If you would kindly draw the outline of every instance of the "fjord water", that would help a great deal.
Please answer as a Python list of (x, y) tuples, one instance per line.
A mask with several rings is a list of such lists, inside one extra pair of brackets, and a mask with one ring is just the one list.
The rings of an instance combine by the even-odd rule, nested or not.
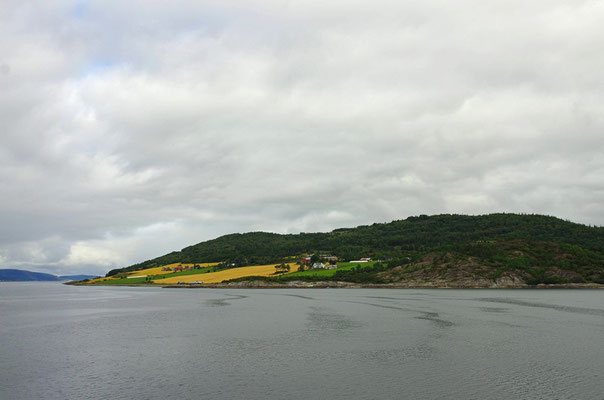
[(0, 399), (408, 399), (604, 399), (604, 290), (398, 290), (376, 289), (190, 289), (133, 288), (123, 287), (76, 287), (53, 283), (0, 283)]

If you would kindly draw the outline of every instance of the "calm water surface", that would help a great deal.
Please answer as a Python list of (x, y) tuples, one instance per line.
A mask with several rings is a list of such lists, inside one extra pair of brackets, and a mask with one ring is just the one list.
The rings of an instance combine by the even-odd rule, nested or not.
[(0, 399), (431, 399), (604, 399), (604, 290), (434, 290), (338, 289), (246, 290), (74, 287), (53, 283), (0, 283)]

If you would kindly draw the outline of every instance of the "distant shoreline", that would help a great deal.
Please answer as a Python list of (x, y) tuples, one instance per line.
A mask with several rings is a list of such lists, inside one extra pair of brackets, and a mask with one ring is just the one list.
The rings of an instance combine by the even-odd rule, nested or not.
[(550, 285), (503, 287), (467, 286), (435, 286), (405, 285), (395, 284), (391, 285), (385, 284), (347, 284), (343, 285), (333, 284), (322, 284), (318, 282), (311, 285), (285, 285), (281, 284), (273, 285), (268, 284), (266, 285), (261, 284), (243, 285), (216, 284), (200, 285), (166, 285), (161, 288), (197, 289), (211, 288), (224, 289), (362, 289), (457, 289), (485, 289), (490, 290), (513, 289), (525, 290), (528, 289), (604, 289), (604, 285), (598, 284), (572, 284)]
[(360, 284), (348, 282), (328, 281), (313, 282), (293, 281), (286, 284), (280, 283), (273, 283), (265, 281), (245, 281), (241, 282), (237, 282), (214, 284), (191, 284), (169, 285), (147, 284), (133, 284), (107, 285), (99, 284), (91, 285), (72, 282), (65, 282), (64, 284), (83, 286), (103, 286), (136, 287), (152, 287), (186, 289), (288, 289), (326, 289), (330, 288), (349, 289), (369, 288), (370, 289), (493, 289), (497, 290), (502, 289), (604, 289), (604, 284), (588, 283), (548, 284), (543, 284), (532, 286), (529, 285), (491, 286), (449, 283), (401, 284)]

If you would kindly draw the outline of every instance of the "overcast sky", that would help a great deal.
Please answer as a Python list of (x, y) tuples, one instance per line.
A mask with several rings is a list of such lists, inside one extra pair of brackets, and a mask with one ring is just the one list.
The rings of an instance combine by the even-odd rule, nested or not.
[(260, 230), (287, 233), (318, 231), (405, 218), (417, 214), (516, 212), (547, 214), (591, 225), (604, 223), (604, 2), (575, 0), (309, 1), (259, 0), (231, 1), (44, 1), (2, 0), (0, 16), (0, 268), (24, 268), (53, 273), (103, 273), (228, 233)]

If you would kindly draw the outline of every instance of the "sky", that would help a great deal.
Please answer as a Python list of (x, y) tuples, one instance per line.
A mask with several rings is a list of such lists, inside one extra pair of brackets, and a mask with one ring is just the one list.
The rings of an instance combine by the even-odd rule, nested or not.
[(313, 232), (395, 220), (418, 214), (515, 212), (546, 214), (590, 225), (604, 224), (604, 2), (573, 0), (479, 0), (315, 1), (257, 0), (175, 1), (132, 0), (50, 1), (2, 0), (0, 18), (0, 268), (20, 268), (60, 274), (77, 273), (101, 274), (232, 232), (265, 231), (284, 233)]

